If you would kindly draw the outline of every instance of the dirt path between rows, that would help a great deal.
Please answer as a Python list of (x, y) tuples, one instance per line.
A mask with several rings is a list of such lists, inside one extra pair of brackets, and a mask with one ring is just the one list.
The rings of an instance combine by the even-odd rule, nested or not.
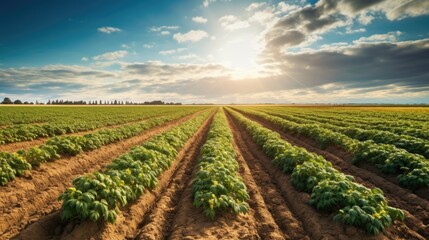
[[(24, 141), (20, 142), (10, 143), (0, 145), (0, 151), (7, 152), (14, 152), (20, 150), (26, 150), (32, 147), (34, 147), (45, 143), (50, 139), (54, 137), (44, 137), (42, 138), (37, 138), (33, 140), (29, 141)], [(148, 120), (154, 118), (159, 117), (161, 116), (153, 116), (155, 117), (150, 117), (142, 118), (138, 120), (134, 120), (129, 122), (119, 124), (109, 125), (102, 126), (91, 130), (81, 131), (73, 133), (70, 133), (66, 134), (56, 135), (57, 137), (64, 136), (82, 136), (88, 134), (93, 133), (102, 129), (107, 129), (118, 128), (123, 126), (132, 124)]]
[[(253, 157), (245, 158), (250, 169), (258, 185), (269, 184), (274, 185), (274, 189), (279, 192), (285, 203), (292, 213), (298, 221), (302, 223), (306, 235), (313, 239), (381, 239), (386, 238), (382, 235), (376, 236), (368, 236), (363, 231), (352, 226), (348, 226), (332, 221), (333, 214), (318, 212), (312, 207), (307, 204), (310, 197), (309, 194), (297, 191), (293, 186), (291, 182), (291, 176), (283, 173), (281, 170), (272, 165), (270, 160), (252, 140), (250, 135), (235, 121), (233, 117), (228, 114), (233, 126), (234, 134), (241, 137), (237, 138), (237, 143), (239, 147), (243, 152), (253, 155)], [(272, 192), (268, 191), (262, 194), (266, 194), (268, 199), (273, 197)], [(284, 228), (289, 228), (289, 225), (285, 225)], [(274, 207), (277, 207), (274, 203)]]
[(41, 165), (41, 167), (31, 172), (30, 178), (18, 178), (11, 182), (6, 186), (0, 188), (0, 220), (0, 236), (7, 238), (15, 235), (32, 223), (37, 221), (44, 216), (48, 215), (60, 209), (61, 205), (57, 198), (66, 188), (71, 186), (73, 179), (85, 173), (97, 170), (108, 164), (120, 155), (126, 153), (133, 147), (141, 144), (153, 136), (163, 132), (199, 114), (195, 113), (190, 115), (147, 130), (143, 133), (135, 137), (105, 146), (99, 149), (72, 157), (60, 159), (54, 162), (49, 162)]
[(257, 219), (258, 232), (262, 239), (310, 239), (310, 234), (306, 233), (302, 223), (289, 208), (287, 203), (278, 189), (271, 181), (271, 177), (265, 172), (257, 162), (260, 161), (249, 151), (248, 146), (239, 131), (237, 127), (230, 117), (228, 117), (228, 123), (234, 134), (234, 146), (238, 155), (237, 159), (240, 166), (240, 172), (250, 193), (251, 198), (249, 204), (254, 211), (255, 218)]
[(319, 149), (316, 141), (306, 137), (300, 136), (295, 136), (289, 133), (285, 133), (278, 127), (272, 124), (267, 121), (244, 113), (246, 117), (261, 124), (271, 130), (278, 132), (283, 139), (296, 146), (302, 147), (311, 152), (321, 155), (333, 164), (335, 168), (344, 173), (354, 176), (357, 182), (367, 187), (372, 188), (377, 187), (383, 190), (390, 205), (405, 210), (407, 220), (403, 223), (398, 222), (386, 235), (392, 234), (396, 236), (400, 235), (406, 238), (413, 239), (429, 239), (429, 229), (428, 225), (429, 217), (429, 205), (428, 201), (419, 197), (371, 172), (351, 164), (352, 155), (334, 147), (330, 147), (325, 150)]

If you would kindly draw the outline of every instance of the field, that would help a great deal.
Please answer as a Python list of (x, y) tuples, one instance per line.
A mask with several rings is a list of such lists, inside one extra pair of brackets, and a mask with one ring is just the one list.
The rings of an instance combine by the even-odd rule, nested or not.
[(321, 106), (238, 106), (188, 106), (56, 107), (0, 107), (0, 239), (429, 239), (429, 109), (416, 107), (343, 107)]

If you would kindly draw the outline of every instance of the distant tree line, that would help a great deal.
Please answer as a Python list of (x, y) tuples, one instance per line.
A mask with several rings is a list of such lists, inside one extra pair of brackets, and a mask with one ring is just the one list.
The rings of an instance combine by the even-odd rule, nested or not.
[[(35, 104), (32, 102), (26, 102), (28, 101), (22, 102), (22, 101), (18, 99), (14, 101), (13, 102), (10, 98), (6, 97), (5, 97), (3, 101), (2, 100), (1, 104)], [(36, 100), (36, 104), (40, 104), (37, 102)]]
[(49, 100), (46, 105), (181, 105), (181, 103), (168, 102), (164, 102), (160, 100), (150, 101), (146, 101), (142, 103), (134, 102), (130, 101), (110, 100), (112, 101), (104, 100), (91, 100), (87, 102), (82, 100), (78, 101), (73, 101), (65, 100), (67, 101), (61, 100)]
[[(81, 100), (77, 101), (63, 100), (50, 100), (45, 104), (49, 105), (182, 105), (182, 103), (166, 102), (164, 102), (160, 100), (150, 101), (141, 102), (141, 103), (129, 101), (111, 100), (112, 101), (104, 100), (95, 100), (85, 101)], [(14, 101), (12, 101), (9, 97), (5, 97), (1, 104), (43, 104), (45, 103), (39, 103), (37, 100), (36, 103), (24, 101), (26, 102), (23, 102), (18, 99)]]

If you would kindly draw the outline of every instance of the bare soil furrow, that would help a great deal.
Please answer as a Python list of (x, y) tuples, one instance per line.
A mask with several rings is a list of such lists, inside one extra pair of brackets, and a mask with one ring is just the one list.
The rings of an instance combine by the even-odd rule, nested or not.
[(247, 148), (246, 144), (243, 139), (234, 123), (229, 118), (229, 124), (234, 134), (236, 152), (239, 153), (237, 159), (240, 166), (240, 173), (244, 180), (251, 197), (249, 204), (252, 208), (259, 234), (262, 239), (309, 239), (309, 236), (305, 232), (302, 222), (295, 217), (288, 207), (280, 193), (276, 192), (275, 185), (266, 179), (267, 175), (260, 171), (261, 169), (255, 172), (250, 170), (248, 163), (254, 165), (253, 163), (257, 161)]

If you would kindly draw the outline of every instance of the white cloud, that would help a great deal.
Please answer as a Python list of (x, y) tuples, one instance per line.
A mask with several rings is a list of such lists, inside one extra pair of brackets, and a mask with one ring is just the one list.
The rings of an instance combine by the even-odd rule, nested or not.
[(215, 2), (217, 1), (215, 0), (204, 0), (203, 2), (203, 6), (206, 7), (208, 7), (210, 3)]
[(280, 2), (277, 6), (278, 10), (282, 13), (290, 12), (298, 9), (301, 8), (299, 5), (289, 4), (284, 3), (286, 2)]
[(247, 21), (241, 20), (235, 16), (233, 15), (229, 15), (221, 17), (219, 20), (218, 20), (223, 28), (229, 31), (232, 31), (245, 28), (248, 28), (250, 25)]
[(121, 47), (122, 48), (129, 49), (130, 47), (130, 46), (126, 44), (122, 44)]
[(86, 62), (90, 60), (86, 57), (82, 57), (81, 60), (81, 61)]
[(128, 56), (128, 51), (123, 50), (119, 50), (121, 51), (107, 52), (93, 57), (93, 60), (98, 61), (111, 61), (125, 57), (127, 54)]
[(357, 40), (353, 41), (355, 43), (366, 43), (385, 42), (395, 42), (397, 41), (399, 36), (402, 35), (402, 32), (398, 31), (394, 31), (396, 32), (391, 32), (384, 34), (375, 34), (368, 37), (362, 37)]
[(355, 29), (347, 28), (346, 30), (346, 34), (362, 33), (367, 31), (366, 30), (365, 28), (361, 28)]
[(197, 55), (193, 54), (188, 54), (186, 55), (182, 55), (178, 57), (178, 59), (183, 60), (198, 60), (200, 59)]
[(193, 21), (197, 23), (207, 23), (208, 19), (200, 16), (196, 16), (192, 18)]
[(157, 26), (159, 27), (152, 26), (152, 27), (148, 29), (153, 32), (169, 31), (174, 31), (179, 29), (179, 26)]
[(144, 48), (148, 48), (149, 49), (154, 47), (156, 45), (153, 43), (145, 43), (147, 44), (143, 44), (143, 45)]
[(273, 21), (276, 21), (277, 19), (271, 9), (267, 8), (266, 10), (260, 11), (255, 12), (249, 19), (250, 22), (256, 22), (262, 25), (269, 25), (273, 23)]
[(253, 11), (262, 7), (266, 5), (268, 3), (264, 2), (253, 2), (255, 3), (251, 3), (246, 9), (246, 11)]
[(191, 31), (184, 33), (177, 33), (173, 35), (173, 39), (175, 39), (178, 43), (189, 42), (197, 42), (209, 36), (208, 33), (202, 30), (191, 30)]
[(170, 35), (170, 31), (161, 31), (160, 34), (166, 36), (166, 35)]
[(377, 6), (376, 9), (377, 10), (385, 13), (387, 18), (390, 20), (400, 20), (409, 17), (414, 17), (424, 15), (429, 15), (429, 1), (425, 0), (394, 0), (387, 1), (387, 0)]
[(118, 28), (114, 27), (101, 27), (97, 29), (98, 31), (103, 33), (110, 34), (116, 32), (121, 32), (122, 30)]
[[(217, 0), (203, 0), (203, 6), (206, 7), (207, 7), (212, 3), (216, 2)], [(232, 0), (219, 0), (221, 2), (229, 2)]]
[(182, 52), (188, 49), (184, 48), (177, 48), (179, 49), (175, 49), (160, 51), (159, 54), (162, 55), (169, 55)]

